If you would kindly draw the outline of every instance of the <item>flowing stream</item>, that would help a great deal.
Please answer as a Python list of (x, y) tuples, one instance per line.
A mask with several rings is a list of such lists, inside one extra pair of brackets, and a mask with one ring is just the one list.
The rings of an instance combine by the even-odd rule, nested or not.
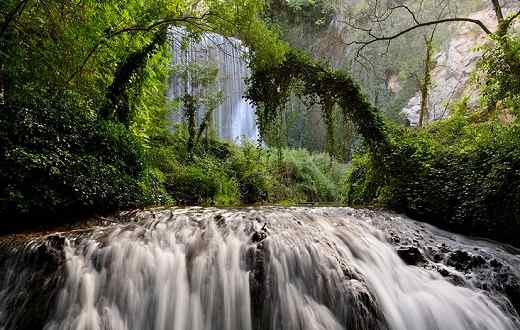
[[(268, 207), (239, 209), (183, 208), (139, 212), (114, 223), (32, 239), (21, 249), (10, 244), (1, 244), (4, 268), (0, 290), (0, 329), (15, 329), (33, 315), (26, 311), (37, 298), (19, 294), (23, 287), (35, 285), (34, 271), (24, 272), (29, 267), (28, 250), (37, 250), (40, 259), (50, 251), (63, 251), (63, 261), (51, 273), (62, 272), (61, 280), (54, 281), (47, 275), (41, 275), (43, 286), (36, 283), (36, 287), (49, 291), (49, 281), (56, 287), (44, 318), (43, 329), (135, 329), (214, 330), (293, 329), (309, 330), (332, 329), (394, 329), (399, 330), (520, 329), (518, 314), (508, 296), (492, 288), (492, 279), (479, 289), (478, 273), (490, 268), (486, 264), (492, 260), (509, 269), (513, 277), (518, 275), (519, 257), (514, 249), (509, 250), (497, 244), (473, 240), (437, 230), (389, 213), (338, 208), (291, 208)], [(471, 247), (472, 254), (478, 252), (485, 262), (465, 272), (456, 264), (430, 261), (427, 252), (416, 257), (422, 263), (415, 265), (405, 264), (388, 237), (399, 235), (400, 242), (416, 240), (419, 232), (426, 242), (417, 242), (420, 251), (431, 251), (426, 245), (448, 249)]]

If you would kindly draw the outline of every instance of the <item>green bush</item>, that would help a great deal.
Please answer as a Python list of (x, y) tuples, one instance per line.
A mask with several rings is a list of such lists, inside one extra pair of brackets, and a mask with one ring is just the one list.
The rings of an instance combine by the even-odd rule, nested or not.
[(402, 129), (392, 132), (394, 149), (393, 154), (385, 158), (385, 165), (377, 164), (371, 157), (359, 156), (348, 176), (346, 200), (352, 203), (365, 203), (371, 201), (382, 201), (392, 208), (406, 213), (419, 220), (426, 221), (452, 230), (500, 240), (520, 245), (520, 152), (520, 125), (517, 123), (507, 126), (495, 121), (479, 122), (473, 118), (458, 112), (451, 119), (433, 124), (424, 130)]
[(162, 136), (154, 137), (151, 147), (146, 153), (147, 163), (161, 180), (162, 186), (159, 190), (167, 193), (172, 202), (183, 205), (205, 204), (210, 205), (233, 205), (239, 203), (238, 185), (230, 168), (230, 160), (232, 146), (224, 142), (212, 140), (204, 140), (194, 146), (192, 153), (188, 153), (187, 146), (187, 133), (181, 128), (173, 132), (167, 132)]
[(339, 192), (339, 183), (345, 174), (345, 167), (333, 161), (325, 154), (314, 155), (304, 150), (283, 150), (281, 163), (277, 150), (257, 147), (250, 142), (240, 146), (234, 146), (217, 140), (204, 140), (196, 144), (190, 156), (187, 151), (186, 133), (182, 128), (161, 137), (157, 137), (147, 153), (148, 162), (158, 176), (164, 178), (163, 182), (164, 190), (176, 203), (184, 205), (204, 204), (217, 205), (231, 205), (286, 201), (297, 202), (338, 202), (340, 197)]
[(249, 204), (257, 202), (261, 202), (268, 201), (272, 185), (273, 177), (269, 170), (265, 151), (257, 148), (252, 143), (246, 143), (234, 151), (231, 161), (231, 168), (239, 184), (240, 198), (243, 203)]
[(297, 196), (303, 197), (303, 201), (314, 202), (338, 202), (340, 197), (339, 192), (339, 184), (345, 171), (344, 167), (330, 159), (329, 155), (325, 154), (312, 154), (302, 148), (295, 150), (285, 150), (283, 154), (283, 159), (281, 167), (283, 176), (287, 185), (295, 188)]
[(0, 109), (0, 151), (0, 214), (9, 217), (53, 217), (59, 215), (90, 213), (140, 206), (147, 200), (138, 182), (144, 167), (142, 150), (139, 143), (124, 126), (108, 122), (98, 123), (83, 112), (68, 104), (40, 105), (29, 105), (2, 105)]
[(346, 176), (342, 184), (343, 188), (341, 194), (341, 199), (349, 205), (365, 205), (374, 203), (377, 197), (380, 186), (380, 182), (377, 171), (375, 169), (370, 156), (368, 153), (358, 153), (354, 155), (351, 166), (351, 168), (347, 171)]
[(166, 189), (170, 194), (178, 203), (191, 205), (196, 204), (209, 203), (216, 197), (218, 190), (217, 184), (213, 179), (212, 175), (206, 169), (196, 166), (187, 166), (177, 173), (172, 173), (166, 182)]

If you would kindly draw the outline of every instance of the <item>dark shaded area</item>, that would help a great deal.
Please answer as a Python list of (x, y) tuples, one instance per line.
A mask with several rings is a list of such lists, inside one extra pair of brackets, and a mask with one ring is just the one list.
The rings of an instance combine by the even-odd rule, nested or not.
[(123, 125), (112, 122), (98, 122), (71, 104), (54, 104), (0, 105), (0, 124), (3, 128), (0, 132), (0, 212), (3, 222), (0, 227), (11, 225), (52, 222), (54, 218), (78, 218), (85, 214), (101, 213), (123, 208), (131, 208), (141, 206), (146, 198), (138, 183), (143, 170), (143, 156), (140, 145)]
[[(54, 235), (38, 239), (30, 243), (25, 240), (17, 238), (7, 239), (3, 238), (0, 242), (0, 296), (4, 307), (7, 313), (0, 315), (0, 322), (5, 330), (28, 330), (43, 329), (48, 319), (54, 310), (57, 296), (64, 282), (66, 274), (65, 267), (65, 258), (63, 249), (66, 238)], [(16, 291), (16, 295), (9, 294)]]

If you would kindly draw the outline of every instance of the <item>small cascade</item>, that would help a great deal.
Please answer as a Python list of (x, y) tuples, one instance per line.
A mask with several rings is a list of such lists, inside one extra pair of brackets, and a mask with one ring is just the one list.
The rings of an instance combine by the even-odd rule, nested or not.
[[(458, 275), (457, 281), (437, 271), (435, 262), (426, 263), (428, 256), (422, 256), (425, 267), (404, 263), (381, 229), (385, 227), (386, 233), (401, 228), (403, 235), (416, 235), (421, 231), (439, 239), (445, 249), (468, 245), (473, 251), (482, 251), (485, 260), (474, 269), (485, 270), (488, 260), (517, 269), (520, 257), (503, 251), (501, 247), (456, 236), (448, 239), (441, 233), (422, 227), (407, 219), (382, 213), (344, 208), (286, 208), (271, 207), (235, 209), (195, 208), (140, 212), (121, 223), (96, 227), (64, 239), (41, 239), (39, 245), (33, 241), (29, 244), (31, 251), (63, 251), (63, 261), (48, 269), (41, 279), (42, 283), (53, 284), (46, 321), (41, 327), (48, 330), (68, 329), (161, 330), (237, 330), (370, 330), (512, 330), (520, 328), (518, 314), (507, 296), (489, 288), (493, 281), (480, 280), (488, 290), (480, 290), (475, 284), (476, 272), (465, 277), (452, 266), (444, 270)], [(4, 259), (3, 267), (9, 270), (0, 289), (0, 329), (31, 329), (36, 327), (17, 327), (7, 315), (15, 311), (22, 316), (18, 320), (45, 319), (21, 286), (31, 283), (32, 290), (36, 290), (35, 279), (25, 278), (39, 267), (28, 265), (27, 252), (15, 249), (16, 265)], [(45, 279), (54, 272), (61, 275), (49, 283)], [(15, 273), (22, 274), (20, 285), (13, 281)], [(38, 301), (48, 288), (42, 287)]]
[[(178, 28), (171, 28), (170, 33), (171, 37), (172, 67), (185, 67), (191, 64), (199, 64), (218, 69), (215, 86), (210, 87), (211, 91), (197, 86), (196, 79), (191, 76), (189, 72), (176, 72), (170, 78), (167, 96), (172, 100), (183, 97), (184, 93), (197, 94), (206, 94), (210, 92), (221, 92), (223, 97), (222, 101), (214, 111), (212, 118), (213, 127), (219, 137), (238, 144), (244, 139), (256, 141), (258, 137), (255, 112), (255, 108), (243, 98), (246, 89), (245, 80), (249, 74), (249, 68), (244, 56), (248, 50), (238, 39), (225, 37), (215, 33), (203, 33), (199, 40), (195, 41), (189, 39), (185, 30)], [(178, 123), (184, 117), (181, 110), (172, 116), (172, 123)], [(207, 110), (203, 105), (199, 105), (199, 123)]]

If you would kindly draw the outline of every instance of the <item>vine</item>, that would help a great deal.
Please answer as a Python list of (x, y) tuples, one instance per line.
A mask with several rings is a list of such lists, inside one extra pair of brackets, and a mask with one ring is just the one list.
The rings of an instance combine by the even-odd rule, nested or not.
[(380, 156), (388, 154), (390, 150), (383, 119), (376, 109), (368, 102), (358, 86), (346, 72), (333, 70), (325, 64), (315, 62), (308, 55), (296, 50), (292, 50), (287, 53), (285, 60), (279, 64), (267, 68), (263, 67), (259, 69), (253, 66), (246, 97), (257, 107), (257, 116), (259, 120), (259, 129), (261, 136), (265, 136), (269, 124), (275, 121), (278, 114), (285, 105), (292, 91), (296, 91), (298, 96), (307, 98), (312, 103), (321, 105), (327, 129), (328, 151), (334, 150), (330, 147), (334, 140), (332, 110), (335, 104), (339, 105), (345, 118), (351, 120), (356, 124), (360, 133), (366, 141), (373, 155)]

